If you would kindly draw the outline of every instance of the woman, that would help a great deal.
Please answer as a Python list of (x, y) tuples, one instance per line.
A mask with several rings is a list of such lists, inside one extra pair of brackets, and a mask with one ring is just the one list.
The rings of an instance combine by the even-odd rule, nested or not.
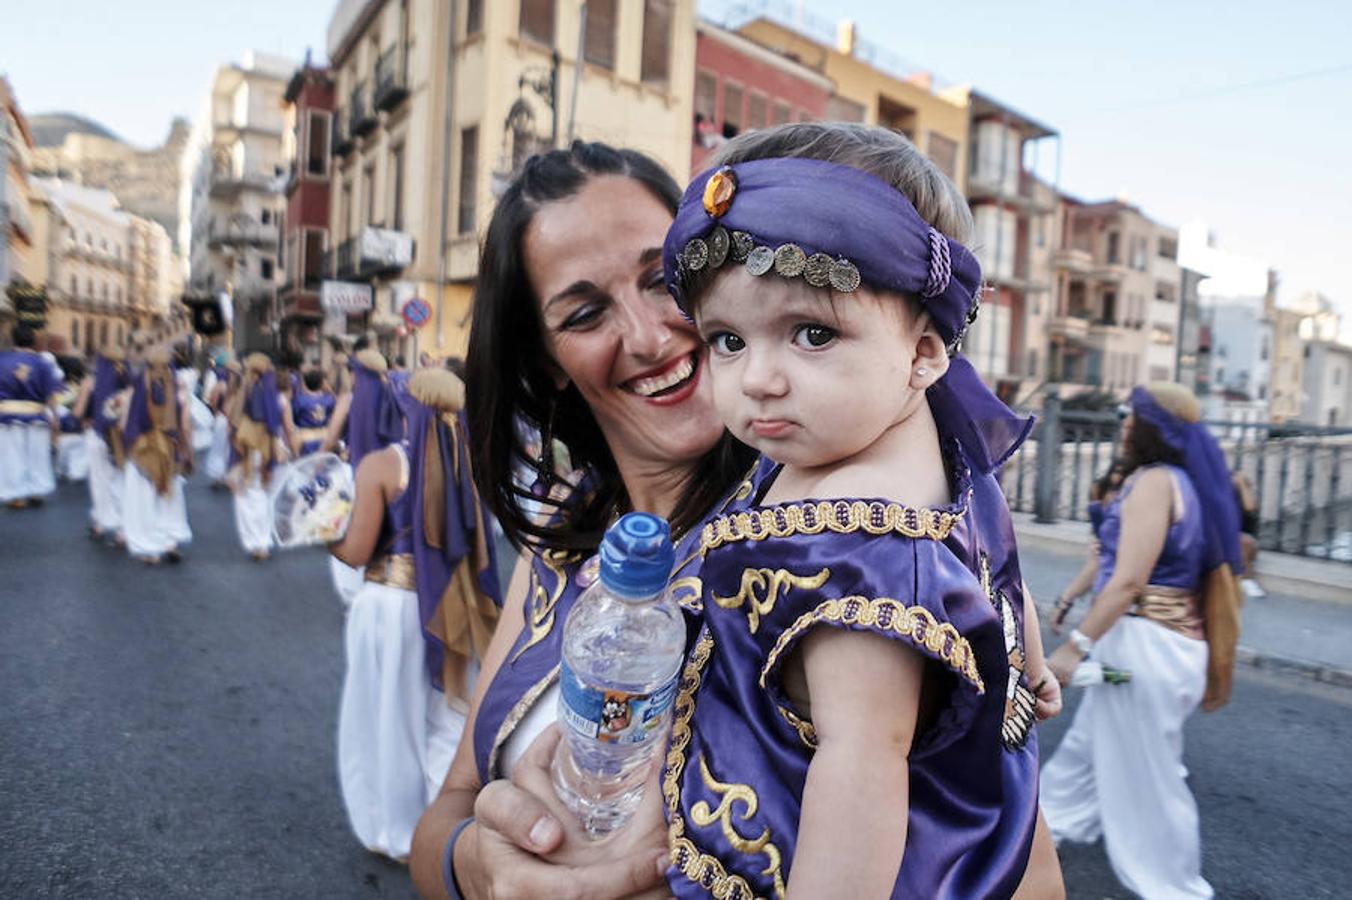
[(1059, 635), (1065, 620), (1077, 600), (1092, 587), (1097, 576), (1100, 547), (1099, 533), (1102, 525), (1105, 510), (1120, 490), (1125, 471), (1124, 464), (1119, 460), (1114, 460), (1108, 471), (1090, 486), (1087, 510), (1092, 536), (1083, 565), (1055, 601), (1048, 621), (1049, 627), (1053, 634)]
[(95, 359), (94, 370), (80, 415), (90, 423), (87, 432), (91, 508), (89, 529), (91, 538), (113, 542), (118, 545), (122, 544), (123, 495), (125, 455), (122, 440), (120, 401), (129, 380), (123, 352), (118, 346), (100, 348)]
[[(485, 657), (464, 738), (439, 796), (418, 824), (410, 872), (422, 896), (441, 897), (453, 886), (464, 896), (619, 897), (654, 889), (667, 896), (661, 879), (671, 864), (657, 778), (649, 782), (643, 804), (626, 830), (595, 849), (555, 799), (547, 767), (558, 735), (546, 726), (554, 720), (561, 623), (590, 576), (586, 563), (610, 519), (631, 508), (669, 517), (679, 541), (675, 578), (682, 600), (698, 594), (698, 554), (690, 552), (701, 520), (755, 487), (749, 450), (725, 441), (703, 373), (704, 360), (697, 334), (664, 292), (659, 253), (681, 192), (665, 171), (641, 154), (576, 141), (571, 148), (531, 158), (500, 200), (484, 241), (469, 353), (469, 416), (480, 493), (511, 539), (534, 550), (514, 574), (497, 631)], [(586, 479), (576, 490), (567, 491), (552, 454), (558, 440)], [(532, 519), (527, 504), (541, 498), (552, 515), (545, 520)], [(540, 454), (528, 454), (522, 434), (538, 430)], [(513, 475), (519, 462), (536, 472), (533, 486)]]
[(406, 858), (419, 815), (436, 795), (460, 739), (477, 668), (491, 637), (500, 602), (484, 518), (469, 477), (470, 467), (457, 415), (465, 399), (463, 383), (448, 371), (423, 370), (409, 382), (409, 441), (368, 454), (357, 471), (355, 504), (349, 530), (330, 552), (350, 566), (365, 566), (365, 583), (354, 599), (345, 627), (347, 664), (339, 717), (339, 767), (343, 797), (354, 832), (368, 849), (398, 859)]
[(1153, 384), (1134, 389), (1121, 440), (1129, 474), (1116, 498), (1107, 506), (1100, 532), (1101, 552), (1093, 606), (1075, 631), (1049, 658), (1049, 666), (1063, 685), (1084, 656), (1133, 672), (1131, 683), (1087, 692), (1068, 732), (1042, 773), (1041, 804), (1053, 834), (1059, 839), (1091, 841), (1102, 835), (1113, 870), (1127, 888), (1148, 898), (1211, 897), (1212, 889), (1202, 876), (1197, 806), (1188, 788), (1181, 756), (1183, 723), (1199, 703), (1209, 711), (1228, 700), (1238, 617), (1238, 588), (1232, 574), (1239, 561), (1238, 516), (1222, 454), (1202, 422), (1196, 397), (1177, 384)]
[(335, 394), (325, 389), (323, 373), (315, 368), (304, 372), (300, 382), (284, 409), (284, 419), (289, 424), (288, 433), (293, 456), (298, 457), (319, 451), (325, 444), (337, 401)]
[(245, 359), (243, 382), (235, 395), (229, 415), (232, 433), (231, 472), (236, 526), (243, 549), (257, 562), (268, 560), (273, 540), (272, 511), (267, 489), (274, 467), (285, 458), (283, 431), (282, 402), (271, 360), (263, 353), (254, 353)]
[(213, 414), (211, 442), (205, 462), (205, 472), (214, 490), (226, 488), (225, 477), (229, 466), (230, 448), (230, 424), (226, 411), (231, 404), (233, 391), (237, 389), (242, 377), (242, 370), (229, 351), (223, 351), (220, 362), (208, 373), (204, 393), (204, 399)]
[(167, 351), (153, 351), (147, 356), (144, 369), (134, 381), (130, 401), (125, 405), (123, 441), (129, 464), (125, 468), (123, 492), (123, 530), (129, 555), (151, 565), (181, 561), (180, 547), (191, 541), (183, 491), (184, 475), (191, 472), (190, 424), (186, 399), (169, 364)]

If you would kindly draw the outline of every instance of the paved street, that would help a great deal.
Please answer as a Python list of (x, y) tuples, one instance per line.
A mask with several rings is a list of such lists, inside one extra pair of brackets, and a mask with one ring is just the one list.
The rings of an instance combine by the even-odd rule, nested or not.
[[(412, 896), (406, 872), (366, 853), (349, 835), (338, 795), (334, 759), (335, 716), (342, 669), (342, 615), (319, 551), (284, 554), (261, 566), (248, 562), (235, 541), (228, 495), (210, 493), (197, 478), (187, 493), (195, 539), (182, 566), (149, 569), (83, 538), (86, 493), (82, 485), (67, 486), (41, 511), (0, 513), (0, 692), (0, 897), (112, 897), (351, 898)], [(1202, 811), (1206, 874), (1222, 898), (1345, 897), (1352, 824), (1346, 798), (1352, 795), (1352, 691), (1241, 670), (1233, 704), (1218, 715), (1196, 716), (1188, 726), (1186, 759)], [(1124, 898), (1099, 847), (1065, 849), (1063, 859), (1072, 898)], [(1025, 572), (1038, 595), (1049, 599), (1074, 569), (1075, 559), (1048, 553), (1024, 553)], [(1068, 717), (1041, 729), (1044, 752), (1055, 747)], [(1340, 624), (1352, 640), (1348, 617), (1331, 610), (1323, 631)]]

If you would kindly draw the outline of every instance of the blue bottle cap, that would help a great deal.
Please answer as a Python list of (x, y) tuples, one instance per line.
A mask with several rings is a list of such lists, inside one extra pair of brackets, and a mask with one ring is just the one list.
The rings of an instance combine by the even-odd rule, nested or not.
[(670, 540), (668, 523), (662, 518), (648, 513), (633, 512), (625, 515), (607, 529), (600, 547), (600, 581), (611, 591), (620, 597), (641, 598), (654, 596), (664, 590), (674, 564), (674, 550)]

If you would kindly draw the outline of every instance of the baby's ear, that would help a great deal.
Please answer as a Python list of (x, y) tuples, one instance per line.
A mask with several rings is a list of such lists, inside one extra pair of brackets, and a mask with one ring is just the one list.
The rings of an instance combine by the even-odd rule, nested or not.
[(927, 314), (923, 314), (917, 325), (921, 330), (916, 347), (916, 353), (911, 365), (910, 382), (914, 389), (923, 390), (932, 385), (946, 373), (949, 366), (949, 358), (945, 341), (936, 329), (932, 318)]

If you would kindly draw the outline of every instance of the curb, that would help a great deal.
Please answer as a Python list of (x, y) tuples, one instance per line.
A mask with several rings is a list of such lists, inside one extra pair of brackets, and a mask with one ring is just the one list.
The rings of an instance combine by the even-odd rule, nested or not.
[(1236, 648), (1236, 663), (1270, 672), (1302, 678), (1341, 688), (1352, 689), (1352, 670), (1341, 668), (1333, 665), (1298, 659), (1260, 651), (1241, 645)]

